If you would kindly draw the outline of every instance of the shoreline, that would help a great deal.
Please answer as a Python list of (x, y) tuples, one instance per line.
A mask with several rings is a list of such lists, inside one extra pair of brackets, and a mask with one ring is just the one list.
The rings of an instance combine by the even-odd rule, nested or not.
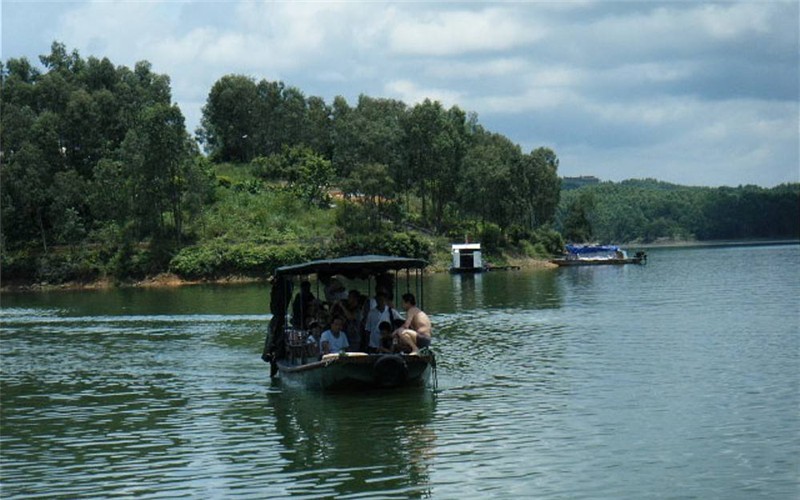
[[(162, 273), (140, 280), (135, 281), (117, 282), (110, 278), (103, 278), (89, 282), (68, 282), (59, 284), (39, 283), (23, 284), (19, 283), (9, 284), (0, 284), (0, 293), (30, 293), (70, 291), (98, 291), (135, 288), (161, 288), (165, 289), (201, 285), (232, 285), (254, 283), (269, 283), (270, 277), (258, 278), (234, 275), (211, 279), (184, 279), (172, 273)], [(509, 258), (508, 263), (521, 269), (548, 269), (555, 266), (545, 259), (523, 258)], [(449, 272), (449, 268), (431, 265), (427, 272), (431, 274)]]
[(162, 273), (141, 280), (126, 282), (116, 282), (108, 277), (89, 282), (67, 282), (59, 284), (53, 284), (45, 283), (0, 285), (0, 293), (11, 293), (75, 291), (97, 291), (136, 288), (174, 288), (201, 285), (220, 285), (268, 282), (268, 278), (254, 278), (242, 276), (229, 276), (213, 279), (190, 280), (181, 278), (172, 273)]
[(800, 239), (782, 239), (780, 240), (770, 239), (764, 240), (670, 240), (658, 241), (647, 243), (629, 243), (618, 246), (630, 248), (657, 249), (658, 248), (688, 248), (711, 247), (753, 246), (764, 246), (783, 245), (800, 244)]
[[(172, 288), (201, 285), (231, 285), (253, 283), (269, 283), (269, 277), (258, 278), (233, 275), (212, 279), (184, 279), (172, 273), (167, 272), (135, 281), (118, 282), (107, 277), (89, 282), (68, 282), (59, 284), (39, 283), (18, 283), (10, 284), (0, 283), (0, 293), (26, 293), (72, 291), (96, 291), (135, 288)], [(710, 240), (706, 241), (688, 240), (666, 240), (647, 243), (630, 243), (619, 245), (626, 248), (659, 249), (717, 247), (800, 244), (800, 240)], [(526, 270), (535, 269), (550, 269), (558, 267), (547, 259), (522, 257), (507, 257), (506, 262), (511, 266)], [(449, 272), (449, 267), (438, 263), (429, 266), (427, 273)]]

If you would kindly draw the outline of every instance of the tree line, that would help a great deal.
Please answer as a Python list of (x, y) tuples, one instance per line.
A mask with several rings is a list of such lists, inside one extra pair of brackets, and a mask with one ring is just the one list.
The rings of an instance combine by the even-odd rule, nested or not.
[[(38, 275), (41, 279), (78, 278), (110, 273), (119, 277), (165, 271), (187, 247), (198, 246), (221, 216), (214, 207), (234, 196), (292, 196), (315, 210), (330, 210), (330, 196), (338, 190), (344, 195), (333, 221), (346, 237), (397, 232), (438, 235), (501, 231), (513, 225), (531, 231), (553, 220), (559, 196), (556, 153), (544, 147), (525, 154), (511, 141), (480, 126), (475, 115), (428, 100), (412, 107), (396, 100), (360, 96), (354, 107), (338, 96), (330, 103), (279, 82), (257, 81), (240, 75), (225, 75), (211, 87), (195, 138), (187, 133), (183, 113), (172, 100), (169, 76), (153, 72), (150, 64), (143, 60), (131, 68), (115, 65), (106, 58), (84, 57), (55, 41), (49, 54), (40, 56), (38, 66), (21, 57), (0, 62), (0, 127), (0, 224), (4, 278)], [(84, 259), (85, 272), (45, 273), (42, 267), (67, 268), (73, 258)], [(231, 164), (249, 181), (234, 185), (218, 172)], [(282, 244), (262, 230), (258, 244)], [(277, 204), (295, 210), (294, 201)], [(223, 242), (247, 245), (247, 241)]]
[(162, 244), (179, 245), (182, 240), (185, 220), (194, 216), (210, 198), (213, 182), (210, 167), (185, 129), (184, 118), (178, 106), (172, 103), (169, 77), (152, 72), (150, 63), (140, 62), (132, 69), (122, 66), (115, 67), (107, 58), (83, 58), (75, 51), (69, 53), (63, 44), (53, 43), (50, 54), (39, 58), (45, 71), (38, 70), (26, 58), (10, 59), (1, 66), (2, 106), (0, 137), (2, 144), (2, 185), (0, 189), (0, 208), (2, 212), (2, 248), (6, 250), (21, 247), (36, 248), (47, 255), (53, 246), (75, 245), (84, 242), (130, 242), (152, 241)]
[(605, 243), (650, 242), (661, 240), (736, 240), (760, 238), (765, 239), (800, 239), (800, 183), (783, 184), (770, 189), (756, 186), (722, 187), (717, 188), (680, 186), (650, 179), (624, 181), (619, 183), (605, 182), (563, 192), (558, 211), (556, 226), (568, 241), (597, 241)]
[(258, 81), (242, 75), (227, 75), (218, 80), (210, 91), (197, 135), (212, 160), (254, 164), (262, 178), (292, 182), (312, 178), (319, 185), (334, 179), (347, 195), (365, 197), (376, 221), (387, 215), (382, 210), (401, 202), (407, 214), (417, 213), (416, 223), (437, 232), (464, 232), (464, 219), (478, 224), (491, 223), (505, 228), (515, 224), (531, 230), (553, 221), (559, 198), (558, 158), (552, 150), (543, 147), (526, 153), (504, 136), (487, 131), (478, 123), (477, 117), (454, 106), (446, 110), (441, 103), (427, 100), (412, 107), (398, 100), (361, 96), (353, 107), (342, 97), (336, 97), (330, 105), (317, 96), (306, 97), (298, 88), (285, 86), (282, 82)]
[(506, 137), (482, 128), (475, 114), (428, 99), (415, 105), (362, 95), (352, 105), (339, 95), (331, 103), (280, 82), (260, 81), (241, 75), (225, 75), (212, 85), (194, 138), (187, 132), (183, 113), (172, 100), (169, 76), (155, 73), (147, 61), (138, 62), (133, 69), (94, 57), (85, 58), (55, 41), (36, 67), (23, 57), (0, 62), (0, 249), (3, 278), (44, 281), (86, 280), (109, 274), (124, 280), (169, 270), (199, 277), (228, 273), (262, 275), (286, 260), (371, 250), (429, 256), (431, 237), (479, 239), (489, 251), (507, 250), (540, 256), (560, 252), (565, 237), (570, 240), (645, 241), (663, 237), (698, 238), (798, 237), (798, 185), (775, 188), (685, 188), (649, 181), (591, 186), (562, 192), (556, 152), (544, 147), (525, 152)]

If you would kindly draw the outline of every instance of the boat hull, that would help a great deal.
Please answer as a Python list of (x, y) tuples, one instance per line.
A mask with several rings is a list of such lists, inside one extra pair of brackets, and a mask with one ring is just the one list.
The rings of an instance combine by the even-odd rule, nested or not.
[(379, 389), (414, 386), (423, 386), (428, 382), (435, 363), (433, 354), (416, 355), (394, 354), (361, 354), (359, 355), (328, 355), (321, 360), (303, 364), (293, 364), (286, 360), (278, 360), (277, 365), (281, 380), (288, 385), (299, 386), (315, 390), (328, 390)]
[(643, 264), (643, 259), (638, 257), (633, 258), (615, 259), (553, 259), (549, 261), (561, 267), (586, 266), (609, 265)]

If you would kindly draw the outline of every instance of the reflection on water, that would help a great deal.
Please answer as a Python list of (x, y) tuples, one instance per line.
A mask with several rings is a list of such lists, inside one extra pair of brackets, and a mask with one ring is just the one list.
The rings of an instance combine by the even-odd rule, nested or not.
[(282, 445), (283, 471), (291, 479), (300, 475), (306, 479), (299, 482), (294, 479), (278, 489), (275, 494), (339, 496), (357, 491), (411, 498), (428, 497), (430, 493), (428, 469), (436, 439), (431, 424), (435, 410), (435, 396), (431, 391), (405, 390), (366, 394), (316, 394), (293, 389), (271, 391), (268, 395), (268, 400), (274, 412), (275, 424)]
[(267, 366), (259, 358), (268, 316), (266, 286), (194, 287), (186, 289), (3, 295), (0, 309), (2, 362), (0, 389), (0, 458), (3, 498), (137, 496), (190, 497), (569, 498), (795, 498), (800, 490), (800, 381), (796, 375), (800, 360), (800, 245), (791, 246), (650, 251), (649, 265), (427, 276), (425, 306), (434, 323), (434, 346), (438, 363), (438, 390), (322, 395), (269, 383)]
[(426, 284), (425, 308), (436, 313), (449, 313), (455, 311), (476, 311), (501, 308), (526, 309), (539, 309), (558, 308), (561, 304), (561, 292), (559, 288), (559, 275), (551, 270), (538, 270), (525, 272), (502, 271), (474, 274), (437, 274), (429, 277)]

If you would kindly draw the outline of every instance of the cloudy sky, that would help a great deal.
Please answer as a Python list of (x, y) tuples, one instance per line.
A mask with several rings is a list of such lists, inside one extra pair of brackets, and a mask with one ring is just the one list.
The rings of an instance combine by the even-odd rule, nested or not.
[(800, 6), (799, 1), (699, 2), (572, 1), (562, 2), (287, 2), (186, 0), (75, 1), (2, 0), (2, 60), (23, 56), (36, 63), (55, 39), (84, 56), (108, 57), (114, 64), (132, 67), (139, 60), (151, 61), (154, 71), (171, 77), (174, 100), (181, 106), (191, 133), (199, 122), (202, 106), (214, 81), (227, 74), (243, 74), (257, 79), (278, 80), (330, 102), (339, 94), (354, 106), (359, 94), (400, 99), (410, 105), (428, 97), (478, 114), (481, 125), (510, 138), (526, 151), (542, 146), (553, 147), (560, 159), (561, 176), (594, 175), (608, 181), (648, 177), (681, 184), (711, 186), (753, 184), (769, 187), (785, 182), (800, 182)]

